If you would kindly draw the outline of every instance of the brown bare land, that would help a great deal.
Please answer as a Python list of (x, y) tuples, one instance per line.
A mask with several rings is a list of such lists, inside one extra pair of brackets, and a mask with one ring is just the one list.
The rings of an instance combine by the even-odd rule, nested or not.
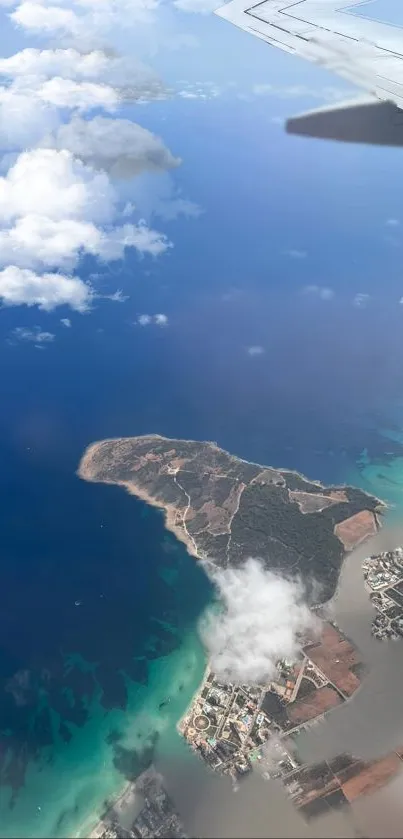
[(287, 707), (287, 716), (294, 725), (298, 725), (304, 723), (321, 715), (335, 707), (341, 704), (342, 700), (336, 690), (329, 685), (314, 690), (306, 699), (298, 700), (298, 699)]
[(387, 784), (402, 768), (402, 762), (397, 753), (393, 753), (369, 762), (365, 762), (348, 755), (343, 755), (328, 761), (299, 769), (287, 777), (285, 785), (295, 792), (291, 793), (295, 804), (298, 808), (302, 808), (309, 818), (310, 812), (322, 813), (321, 807), (310, 808), (311, 802), (324, 800), (324, 805), (335, 806), (349, 805), (362, 795), (370, 795)]
[(290, 500), (295, 501), (298, 505), (302, 513), (307, 514), (307, 513), (320, 512), (326, 508), (341, 502), (347, 503), (348, 499), (344, 491), (338, 491), (330, 492), (328, 496), (323, 493), (310, 493), (297, 490), (290, 490), (289, 493)]
[(356, 775), (342, 785), (343, 793), (350, 803), (358, 797), (365, 794), (371, 794), (391, 780), (401, 768), (402, 764), (397, 754), (394, 753), (368, 764)]
[(360, 680), (351, 669), (356, 665), (361, 663), (361, 658), (356, 648), (330, 624), (326, 622), (323, 625), (320, 643), (310, 647), (308, 653), (309, 657), (327, 677), (345, 696), (350, 697), (360, 685)]
[(335, 527), (335, 533), (344, 545), (346, 551), (350, 551), (366, 539), (374, 535), (377, 531), (377, 521), (375, 513), (371, 511), (364, 510), (339, 523)]

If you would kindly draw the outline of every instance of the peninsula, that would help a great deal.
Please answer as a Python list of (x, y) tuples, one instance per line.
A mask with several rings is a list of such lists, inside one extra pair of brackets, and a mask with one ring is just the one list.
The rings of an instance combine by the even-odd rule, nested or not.
[(358, 489), (347, 486), (325, 486), (291, 471), (276, 469), (243, 460), (218, 447), (215, 443), (171, 439), (156, 435), (104, 440), (89, 446), (83, 456), (78, 469), (79, 476), (88, 481), (121, 485), (130, 493), (164, 511), (166, 527), (180, 540), (185, 543), (190, 554), (220, 567), (237, 567), (251, 556), (260, 558), (268, 569), (289, 575), (299, 575), (306, 584), (315, 581), (315, 599), (323, 602), (332, 597), (337, 585), (341, 564), (346, 553), (377, 532), (379, 525), (379, 514), (384, 506), (380, 500)]

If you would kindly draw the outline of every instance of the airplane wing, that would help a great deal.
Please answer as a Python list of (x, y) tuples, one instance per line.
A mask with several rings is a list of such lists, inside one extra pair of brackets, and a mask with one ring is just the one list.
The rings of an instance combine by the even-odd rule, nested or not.
[[(231, 0), (226, 5), (216, 11), (218, 15), (273, 46), (311, 61), (341, 76), (366, 91), (367, 96), (362, 100), (319, 109), (289, 120), (286, 127), (289, 132), (349, 141), (374, 143), (388, 145), (403, 145), (403, 29), (396, 25), (374, 21), (369, 18), (374, 0), (268, 0), (252, 4), (250, 0)], [(362, 15), (368, 10), (368, 18)], [(403, 0), (396, 0), (396, 6)]]

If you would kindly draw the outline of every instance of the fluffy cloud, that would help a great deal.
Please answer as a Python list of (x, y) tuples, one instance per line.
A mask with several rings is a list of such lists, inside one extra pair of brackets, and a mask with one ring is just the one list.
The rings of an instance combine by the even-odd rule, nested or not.
[(13, 330), (11, 336), (11, 340), (12, 342), (16, 341), (29, 342), (39, 345), (51, 343), (55, 340), (55, 335), (47, 331), (42, 331), (38, 325), (32, 328), (22, 327), (18, 327)]
[(72, 324), (70, 319), (68, 318), (62, 318), (60, 321), (64, 327), (65, 326), (67, 328), (71, 328)]
[(168, 319), (167, 314), (159, 313), (154, 315), (144, 314), (139, 315), (137, 320), (137, 324), (144, 327), (153, 324), (160, 326), (164, 326), (168, 325)]
[(40, 2), (32, 2), (29, 0), (22, 2), (10, 16), (14, 23), (32, 32), (36, 32), (48, 34), (55, 33), (77, 35), (79, 34), (79, 20), (74, 12), (70, 9), (66, 9), (53, 5), (46, 5)]
[[(77, 276), (76, 267), (85, 253), (105, 262), (121, 260), (128, 248), (157, 257), (173, 246), (166, 236), (148, 225), (141, 207), (130, 205), (130, 212), (122, 215), (122, 206), (129, 201), (129, 185), (119, 184), (119, 195), (112, 184), (112, 178), (132, 178), (144, 172), (160, 172), (178, 166), (181, 161), (172, 154), (160, 138), (134, 122), (99, 115), (89, 120), (83, 116), (92, 109), (112, 113), (126, 99), (142, 102), (167, 95), (160, 81), (149, 68), (129, 57), (123, 57), (104, 47), (106, 39), (113, 45), (117, 33), (134, 26), (131, 33), (140, 38), (147, 31), (140, 26), (150, 21), (161, 0), (0, 0), (12, 22), (29, 33), (52, 36), (58, 48), (28, 48), (0, 60), (0, 75), (5, 82), (0, 88), (0, 148), (4, 149), (0, 180), (0, 297), (5, 305), (36, 305), (45, 310), (64, 304), (83, 312), (96, 296), (95, 291)], [(180, 212), (191, 215), (195, 206), (175, 194), (176, 205), (165, 209), (174, 217)], [(122, 293), (118, 292), (109, 299), (124, 301)]]
[(35, 82), (42, 82), (55, 77), (71, 80), (97, 82), (111, 87), (120, 92), (122, 98), (133, 100), (139, 99), (160, 98), (164, 95), (165, 90), (158, 76), (148, 67), (135, 59), (109, 54), (100, 49), (83, 52), (73, 48), (59, 49), (40, 49), (27, 48), (7, 58), (0, 59), (0, 74), (21, 84), (34, 86)]
[(124, 22), (127, 27), (153, 20), (153, 14), (158, 6), (158, 0), (95, 0), (61, 0), (48, 3), (47, 0), (23, 0), (10, 15), (13, 22), (31, 33), (48, 34), (87, 39), (107, 33), (111, 28)]
[(8, 150), (17, 150), (35, 145), (40, 142), (44, 134), (54, 131), (59, 126), (59, 117), (55, 108), (47, 103), (38, 99), (27, 91), (11, 89), (0, 87), (0, 148)]
[(143, 221), (136, 225), (124, 225), (119, 227), (102, 229), (91, 223), (79, 220), (65, 219), (56, 221), (35, 215), (31, 215), (17, 220), (11, 227), (0, 231), (0, 263), (9, 264), (14, 260), (20, 267), (39, 266), (61, 267), (65, 270), (72, 270), (82, 254), (88, 253), (106, 262), (120, 259), (124, 256), (125, 248), (134, 247), (141, 255), (148, 254), (155, 256), (161, 255), (172, 245), (163, 234), (149, 228)]
[(50, 273), (38, 274), (31, 270), (13, 266), (9, 266), (0, 272), (0, 298), (4, 306), (16, 306), (21, 305), (36, 306), (40, 309), (50, 311), (60, 305), (67, 305), (80, 312), (87, 310), (91, 303), (93, 295), (93, 289), (77, 277), (66, 276), (58, 273)]
[(0, 147), (7, 150), (16, 150), (40, 144), (43, 138), (56, 130), (60, 124), (59, 108), (74, 110), (82, 113), (95, 108), (102, 108), (108, 111), (114, 111), (119, 102), (119, 94), (109, 85), (72, 81), (58, 76), (47, 81), (40, 82), (31, 78), (23, 82), (19, 80), (8, 87), (0, 87)]
[(33, 215), (50, 218), (55, 221), (71, 218), (94, 222), (110, 220), (113, 216), (116, 197), (114, 190), (106, 174), (96, 172), (76, 158), (67, 150), (58, 151), (46, 149), (37, 149), (20, 155), (5, 177), (0, 178), (0, 223), (18, 217)]
[(115, 177), (130, 178), (146, 170), (156, 172), (177, 167), (181, 162), (179, 158), (175, 158), (159, 137), (137, 124), (125, 119), (112, 119), (99, 116), (89, 121), (77, 116), (69, 123), (61, 126), (53, 135), (46, 138), (45, 145), (55, 148), (68, 150), (85, 163), (108, 172)]
[(117, 106), (119, 102), (119, 96), (117, 91), (109, 85), (84, 81), (79, 82), (61, 77), (54, 77), (41, 84), (35, 91), (36, 97), (45, 102), (60, 108), (76, 109), (82, 111), (97, 108), (102, 108), (105, 110), (114, 110)]
[(171, 246), (165, 236), (151, 229), (143, 222), (113, 227), (117, 197), (106, 173), (96, 172), (76, 158), (68, 150), (37, 149), (20, 155), (5, 177), (0, 178), (0, 261), (3, 265), (12, 264), (27, 268), (39, 266), (60, 267), (70, 270), (77, 262), (82, 253), (87, 252), (105, 261), (121, 259), (126, 247), (134, 247), (142, 254), (159, 255)]
[(27, 76), (43, 78), (51, 78), (55, 76), (72, 79), (99, 79), (111, 62), (107, 55), (100, 50), (94, 50), (84, 54), (73, 48), (65, 49), (48, 49), (26, 48), (6, 58), (0, 58), (0, 74), (12, 79)]
[(268, 682), (275, 674), (278, 661), (282, 659), (295, 660), (301, 649), (301, 635), (315, 635), (320, 625), (306, 604), (304, 587), (298, 582), (292, 581), (266, 570), (259, 561), (250, 559), (240, 568), (215, 571), (213, 577), (220, 598), (222, 610), (212, 609), (201, 624), (201, 636), (209, 654), (211, 667), (217, 675), (226, 681), (238, 683)]

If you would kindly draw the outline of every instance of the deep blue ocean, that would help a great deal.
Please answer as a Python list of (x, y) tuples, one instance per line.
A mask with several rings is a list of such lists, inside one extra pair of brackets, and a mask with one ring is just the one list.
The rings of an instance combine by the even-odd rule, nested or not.
[[(63, 309), (47, 314), (30, 309), (3, 309), (0, 313), (0, 548), (0, 836), (62, 836), (76, 834), (126, 779), (134, 777), (160, 746), (175, 748), (175, 724), (201, 677), (204, 661), (196, 623), (212, 596), (211, 585), (191, 557), (164, 529), (163, 517), (117, 488), (83, 483), (75, 474), (86, 445), (101, 438), (156, 432), (167, 436), (213, 440), (243, 458), (302, 471), (310, 477), (332, 483), (355, 481), (400, 508), (403, 479), (401, 432), (403, 416), (403, 338), (398, 249), (368, 233), (376, 211), (367, 207), (369, 174), (380, 191), (377, 209), (383, 224), (387, 208), (393, 213), (399, 184), (391, 181), (388, 201), (380, 189), (385, 177), (377, 167), (380, 153), (370, 150), (358, 169), (358, 149), (340, 151), (342, 162), (328, 146), (301, 145), (298, 161), (263, 109), (255, 111), (253, 133), (241, 119), (248, 105), (240, 101), (237, 106), (237, 141), (226, 156), (235, 105), (188, 111), (178, 140), (175, 104), (170, 109), (163, 135), (184, 158), (182, 184), (205, 211), (198, 219), (179, 219), (165, 225), (176, 246), (157, 262), (128, 257), (124, 265), (104, 271), (98, 283), (106, 293), (121, 288), (130, 298), (122, 304), (99, 299), (90, 315), (79, 315)], [(9, 341), (13, 328), (37, 326), (55, 333), (56, 341), (38, 349), (31, 343)], [(133, 325), (141, 312), (166, 312), (168, 327)], [(331, 302), (303, 289), (307, 284), (337, 288)], [(337, 178), (337, 167), (355, 171), (355, 181), (343, 192)], [(162, 129), (163, 107), (145, 118), (153, 130)], [(357, 292), (369, 292), (368, 305), (356, 306), (351, 301)], [(266, 153), (267, 165), (248, 170), (248, 161)], [(306, 192), (313, 156), (320, 175)], [(289, 249), (307, 249), (308, 258), (290, 258)], [(270, 156), (261, 143), (265, 131), (270, 140)], [(88, 263), (81, 267), (86, 276), (97, 267)], [(71, 317), (71, 329), (60, 324), (61, 317)], [(332, 159), (332, 191), (326, 181)], [(251, 355), (247, 350), (258, 345), (263, 352)]]

